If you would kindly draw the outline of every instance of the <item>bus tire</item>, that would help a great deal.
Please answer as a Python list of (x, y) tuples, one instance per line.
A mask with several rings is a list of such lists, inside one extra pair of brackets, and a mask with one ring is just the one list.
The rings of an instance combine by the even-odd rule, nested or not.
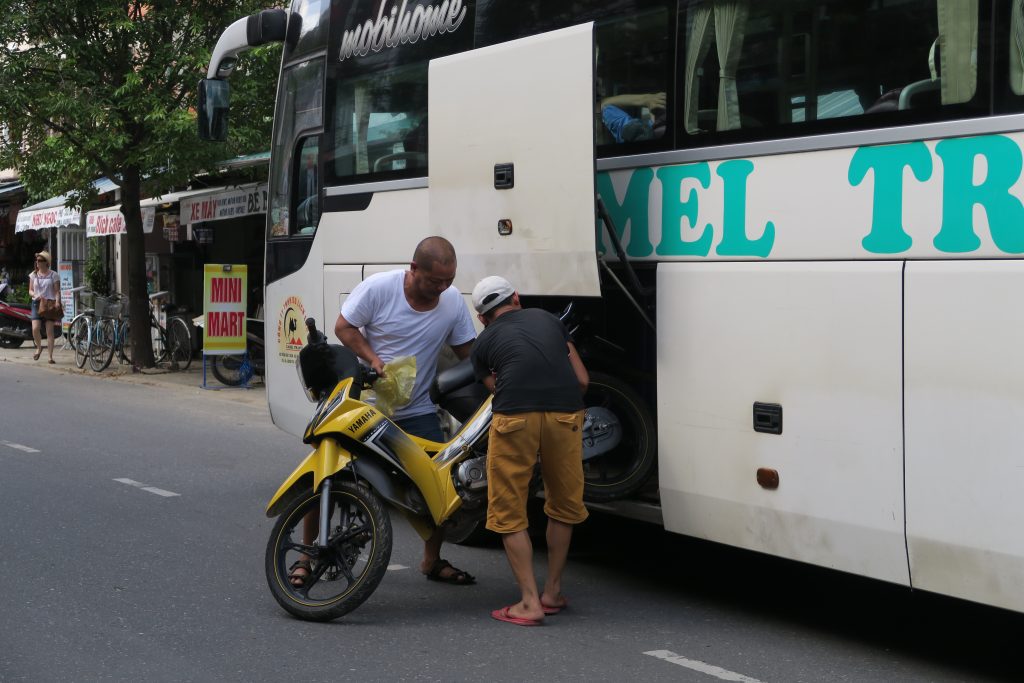
[(645, 484), (656, 469), (657, 457), (657, 428), (652, 415), (644, 400), (624, 381), (613, 376), (598, 372), (592, 372), (584, 401), (586, 407), (602, 406), (612, 411), (618, 419), (622, 430), (621, 442), (608, 453), (584, 461), (584, 500), (594, 502), (605, 502), (625, 498), (635, 493)]

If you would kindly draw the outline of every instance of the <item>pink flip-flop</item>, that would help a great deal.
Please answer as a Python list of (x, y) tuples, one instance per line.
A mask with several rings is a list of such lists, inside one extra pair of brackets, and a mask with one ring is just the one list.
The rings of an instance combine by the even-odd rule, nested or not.
[(564, 602), (561, 606), (548, 605), (542, 602), (540, 603), (545, 615), (552, 615), (560, 613), (564, 609), (568, 608), (569, 604), (567, 599), (563, 597)]
[(515, 617), (509, 613), (511, 606), (507, 606), (493, 611), (491, 613), (492, 618), (502, 621), (521, 626), (539, 626), (543, 624), (542, 620)]

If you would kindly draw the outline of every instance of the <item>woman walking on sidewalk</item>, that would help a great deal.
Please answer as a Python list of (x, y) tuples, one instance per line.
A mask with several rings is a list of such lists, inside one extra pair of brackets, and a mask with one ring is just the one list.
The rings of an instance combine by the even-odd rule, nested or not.
[(44, 250), (35, 255), (35, 268), (29, 276), (29, 292), (32, 300), (31, 307), (32, 333), (35, 345), (34, 360), (38, 360), (42, 352), (41, 327), (45, 323), (48, 343), (49, 363), (54, 364), (53, 356), (55, 340), (54, 326), (57, 321), (42, 318), (39, 313), (39, 308), (43, 300), (54, 302), (60, 301), (60, 285), (57, 273), (50, 268), (50, 253)]

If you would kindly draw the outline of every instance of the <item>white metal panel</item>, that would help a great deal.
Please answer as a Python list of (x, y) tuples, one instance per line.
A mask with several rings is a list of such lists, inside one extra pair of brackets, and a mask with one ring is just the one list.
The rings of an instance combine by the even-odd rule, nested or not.
[[(311, 257), (321, 257), (324, 264), (379, 264), (408, 263), (412, 258), (416, 245), (424, 238), (433, 234), (428, 221), (428, 192), (424, 187), (410, 190), (375, 192), (367, 208), (360, 211), (341, 211), (327, 212), (322, 215)], [(455, 241), (453, 235), (440, 231), (436, 233)]]
[[(658, 265), (658, 390), (660, 491), (666, 528), (673, 531), (894, 582), (908, 583), (903, 531), (901, 387), (901, 264), (897, 262), (843, 263), (680, 263)], [(753, 432), (752, 406), (757, 401), (783, 405), (783, 430), (780, 436)], [(758, 467), (777, 469), (781, 480), (777, 490), (762, 489), (755, 480)]]
[(324, 329), (331, 343), (337, 343), (333, 330), (344, 301), (354, 288), (363, 278), (363, 268), (358, 265), (325, 265), (323, 277), (324, 309)]
[(1020, 527), (1024, 506), (1020, 492), (1024, 491), (1024, 354), (1024, 310), (1015, 296), (1024, 282), (1024, 261), (910, 262), (906, 269), (906, 462), (907, 538), (913, 586), (1020, 611), (1024, 608), (1024, 539)]
[[(595, 247), (593, 39), (592, 24), (586, 24), (430, 61), (429, 78), (429, 150), (430, 220), (432, 231), (449, 236), (458, 251), (460, 275), (474, 282), (489, 274), (502, 274), (524, 294), (599, 295)], [(500, 163), (514, 163), (514, 189), (494, 189), (494, 166)], [(497, 227), (500, 219), (512, 220), (512, 234), (501, 237)]]

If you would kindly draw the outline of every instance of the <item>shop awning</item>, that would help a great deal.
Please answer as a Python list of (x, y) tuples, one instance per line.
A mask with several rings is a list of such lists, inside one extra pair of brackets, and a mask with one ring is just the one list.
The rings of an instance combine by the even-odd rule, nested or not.
[(212, 188), (196, 191), (190, 195), (180, 197), (180, 223), (187, 225), (236, 218), (244, 216), (266, 213), (268, 205), (268, 183), (254, 183), (240, 186)]
[(8, 182), (0, 183), (0, 200), (3, 200), (24, 191), (24, 187), (22, 183), (16, 181), (14, 182)]
[[(125, 220), (119, 204), (88, 212), (86, 220), (87, 237), (109, 236), (126, 232)], [(196, 194), (195, 189), (181, 192), (170, 192), (162, 195), (144, 199), (140, 203), (144, 233), (151, 233), (154, 228), (156, 209), (164, 205), (169, 205), (179, 201), (181, 197)]]
[[(19, 233), (24, 231), (58, 227), (75, 226), (79, 225), (81, 221), (81, 210), (66, 207), (67, 200), (69, 195), (65, 194), (21, 209), (18, 214), (16, 220), (15, 232)], [(107, 178), (102, 178), (91, 183), (98, 194), (104, 194), (116, 190), (119, 186)]]
[[(120, 204), (102, 209), (88, 212), (86, 219), (86, 237), (108, 236), (122, 233), (126, 231), (125, 217), (120, 210)], [(142, 215), (143, 229), (145, 233), (151, 233), (155, 222), (155, 206), (144, 207), (141, 208)]]

